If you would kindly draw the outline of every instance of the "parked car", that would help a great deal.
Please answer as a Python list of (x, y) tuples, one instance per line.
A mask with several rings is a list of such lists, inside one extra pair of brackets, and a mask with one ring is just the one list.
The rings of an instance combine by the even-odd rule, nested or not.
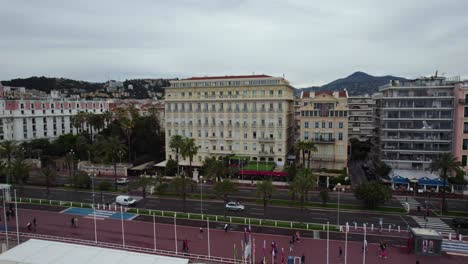
[(452, 223), (454, 227), (458, 228), (462, 228), (463, 229), (468, 228), (468, 219), (458, 218), (454, 218), (453, 220), (452, 218)]
[(241, 203), (235, 202), (228, 202), (225, 206), (226, 209), (232, 211), (243, 211), (245, 210), (245, 206), (240, 204)]
[(128, 184), (128, 179), (126, 178), (121, 178), (117, 179), (117, 184), (121, 185), (125, 185)]
[(134, 206), (136, 203), (136, 201), (133, 197), (125, 195), (120, 195), (116, 197), (116, 203), (117, 205), (128, 206)]

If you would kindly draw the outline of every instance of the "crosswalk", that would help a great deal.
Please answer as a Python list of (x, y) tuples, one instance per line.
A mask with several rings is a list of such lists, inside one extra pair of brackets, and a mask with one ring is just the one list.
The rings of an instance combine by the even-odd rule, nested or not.
[(416, 216), (411, 216), (417, 223), (420, 227), (425, 228), (432, 229), (437, 231), (447, 237), (448, 233), (452, 233), (453, 236), (456, 232), (450, 226), (439, 218), (433, 217), (427, 217), (427, 225), (424, 217)]
[(416, 210), (418, 207), (419, 206), (423, 207), (417, 200), (412, 197), (407, 197), (397, 196), (396, 198), (401, 204), (404, 209), (405, 207), (405, 203), (408, 203), (410, 205), (410, 209), (412, 210)]
[[(96, 217), (96, 218), (103, 219), (109, 218), (115, 214), (115, 212), (111, 211), (97, 210), (95, 211)], [(94, 212), (91, 211), (91, 212), (87, 214), (87, 217), (94, 217)]]

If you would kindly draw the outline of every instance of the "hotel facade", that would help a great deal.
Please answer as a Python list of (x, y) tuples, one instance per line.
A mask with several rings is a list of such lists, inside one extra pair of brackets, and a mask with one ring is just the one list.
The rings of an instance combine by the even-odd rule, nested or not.
[(172, 136), (177, 135), (194, 139), (199, 148), (198, 153), (193, 160), (193, 166), (201, 166), (205, 158), (210, 157), (219, 158), (232, 155), (249, 157), (251, 161), (263, 161), (274, 162), (280, 166), (284, 165), (288, 152), (293, 144), (294, 106), (294, 89), (285, 78), (264, 75), (197, 77), (182, 80), (172, 81), (170, 87), (165, 87), (165, 109), (166, 160), (176, 159), (176, 153), (168, 146)]
[(321, 168), (341, 170), (347, 167), (348, 129), (348, 96), (346, 91), (337, 91), (335, 92), (302, 92), (300, 98), (300, 135), (299, 139), (302, 141), (311, 141), (315, 144), (317, 151), (311, 153), (311, 168)]

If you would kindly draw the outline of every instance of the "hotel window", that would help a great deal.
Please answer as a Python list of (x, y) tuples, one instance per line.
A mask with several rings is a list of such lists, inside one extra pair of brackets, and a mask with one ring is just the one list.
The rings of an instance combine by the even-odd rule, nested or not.
[(333, 128), (333, 122), (329, 122), (329, 128)]
[(279, 90), (278, 93), (279, 96), (282, 96), (282, 90)]
[(309, 140), (309, 133), (310, 132), (306, 131), (304, 133), (304, 140)]
[(339, 141), (343, 140), (343, 133), (341, 132), (339, 132), (338, 136), (338, 140), (341, 140)]
[(343, 122), (339, 122), (339, 128), (342, 129), (343, 127)]
[(467, 167), (467, 159), (468, 161), (467, 157), (468, 157), (467, 155), (463, 155), (462, 158), (462, 165), (463, 167)]
[(274, 94), (274, 90), (270, 90), (269, 93), (270, 96), (273, 96)]
[(324, 121), (322, 121), (322, 128), (326, 128), (326, 122)]
[(309, 122), (305, 122), (304, 124), (304, 128), (309, 128)]
[(265, 96), (265, 90), (261, 90), (261, 94), (259, 95), (264, 96)]
[(256, 143), (253, 143), (252, 148), (253, 151), (256, 151), (257, 149)]
[(466, 121), (464, 124), (464, 133), (468, 133), (468, 124)]
[(319, 128), (319, 122), (315, 122), (315, 128)]
[(248, 146), (247, 143), (244, 143), (244, 151), (247, 151), (248, 150)]
[(463, 139), (463, 150), (468, 150), (468, 139)]

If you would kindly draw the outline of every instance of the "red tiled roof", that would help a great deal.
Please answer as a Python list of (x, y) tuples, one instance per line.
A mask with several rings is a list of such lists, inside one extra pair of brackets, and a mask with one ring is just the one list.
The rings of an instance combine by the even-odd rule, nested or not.
[[(335, 92), (331, 91), (322, 91), (320, 92), (316, 92), (315, 95), (318, 96), (322, 94), (327, 94), (331, 96), (333, 96), (333, 93)], [(346, 91), (343, 90), (338, 92), (339, 93), (339, 97), (346, 97)]]
[(256, 78), (271, 78), (272, 76), (261, 74), (263, 75), (241, 75), (221, 76), (217, 76), (197, 77), (193, 77), (186, 79), (182, 79), (185, 80), (202, 80), (221, 79), (237, 79)]
[(310, 92), (308, 91), (304, 91), (306, 92), (303, 92), (302, 98), (309, 98), (310, 96)]

